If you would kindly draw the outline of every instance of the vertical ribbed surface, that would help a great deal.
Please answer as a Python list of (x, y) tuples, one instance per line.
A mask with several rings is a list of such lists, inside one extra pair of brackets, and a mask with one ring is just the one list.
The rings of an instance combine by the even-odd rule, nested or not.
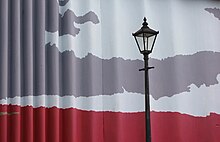
[[(21, 71), (21, 64), (20, 66), (21, 60), (21, 53), (20, 55), (21, 50), (20, 41), (21, 43), (20, 36), (20, 2), (18, 1), (8, 0), (8, 13), (9, 17), (8, 22), (8, 74), (8, 92), (7, 97), (12, 97), (18, 95), (20, 95), (21, 91), (21, 74), (20, 69)], [(11, 141), (18, 142), (20, 141), (21, 133), (21, 131), (17, 132), (17, 134), (12, 131), (14, 126), (12, 125), (19, 126), (20, 124), (20, 117), (14, 121), (15, 122), (11, 122), (14, 120), (8, 118), (7, 123), (7, 128), (8, 126), (7, 133), (7, 141)], [(11, 112), (12, 111), (10, 107), (6, 111)], [(9, 101), (8, 104), (10, 103)]]
[(62, 61), (58, 50), (45, 48), (45, 30), (46, 26), (52, 26), (57, 25), (56, 28), (58, 28), (59, 24), (59, 13), (58, 6), (54, 5), (54, 0), (36, 0), (15, 0), (17, 1), (10, 0), (5, 1), (1, 1), (0, 6), (0, 52), (0, 89), (1, 99), (8, 97), (12, 98), (16, 96), (20, 96), (37, 95), (47, 94), (58, 95), (61, 91), (59, 84), (62, 79), (61, 76), (60, 65)]
[(22, 94), (26, 96), (27, 95), (33, 94), (33, 65), (34, 67), (33, 60), (33, 49), (34, 51), (33, 44), (33, 7), (32, 9), (33, 4), (33, 0), (21, 0), (22, 6), (21, 12), (22, 16), (22, 30), (21, 34), (22, 56), (22, 75), (23, 79), (22, 88)]
[(1, 66), (0, 73), (0, 94), (4, 97), (6, 97), (8, 93), (8, 87), (7, 89), (8, 83), (8, 42), (9, 44), (8, 39), (9, 41), (8, 36), (8, 18), (9, 18), (8, 13), (9, 9), (8, 8), (8, 1), (3, 0), (5, 1), (0, 1), (0, 35), (0, 68)]
[(34, 20), (34, 65), (35, 63), (34, 70), (34, 76), (35, 80), (34, 85), (34, 91), (36, 95), (44, 94), (46, 89), (45, 86), (46, 82), (45, 75), (45, 15), (46, 11), (45, 0), (35, 0), (33, 10), (34, 8), (34, 16), (33, 14)]
[(10, 11), (8, 32), (9, 34), (9, 43), (8, 47), (9, 53), (8, 51), (9, 61), (9, 70), (10, 75), (9, 86), (9, 92), (10, 92), (8, 97), (12, 97), (9, 95), (15, 96), (19, 95), (21, 91), (21, 82), (20, 84), (21, 78), (21, 53), (21, 42), (20, 37), (21, 39), (20, 32), (20, 2), (18, 1), (9, 0), (10, 5), (9, 10)]
[[(22, 90), (21, 95), (27, 96), (33, 94), (34, 81), (34, 77), (33, 73), (34, 73), (33, 69), (34, 65), (33, 58), (34, 45), (33, 34), (33, 22), (34, 24), (33, 18), (34, 20), (33, 13), (33, 0), (21, 0), (21, 44), (22, 48), (21, 52), (22, 56), (21, 64), (22, 70)], [(21, 125), (22, 127), (26, 127), (33, 128), (33, 109), (29, 109), (25, 111), (23, 110), (21, 111), (21, 115), (26, 117), (21, 118)], [(21, 141), (33, 141), (33, 129), (22, 129), (21, 132)], [(29, 134), (29, 137), (24, 136)], [(32, 100), (31, 100), (29, 101), (34, 101)], [(29, 114), (27, 115), (24, 114)]]
[[(3, 97), (7, 97), (8, 91), (8, 17), (9, 19), (8, 13), (9, 9), (8, 8), (8, 0), (1, 0), (0, 3), (0, 40), (0, 93)], [(5, 124), (0, 130), (0, 136), (3, 142), (7, 142), (8, 141), (7, 138), (8, 125), (7, 121), (8, 121), (7, 117), (3, 119), (3, 123)], [(5, 108), (5, 111), (7, 111), (7, 108)], [(5, 132), (7, 133), (2, 133)]]
[[(59, 54), (58, 50), (49, 51), (48, 47), (47, 49), (46, 47), (46, 94), (52, 94), (50, 95), (59, 94)], [(46, 3), (46, 22), (47, 26), (56, 26), (56, 29), (58, 29), (59, 25), (59, 11), (58, 7), (54, 6), (52, 0), (47, 0)]]
[[(47, 48), (46, 49), (46, 94), (49, 94), (54, 95), (59, 94), (60, 87), (59, 84), (59, 59), (59, 54), (58, 50), (52, 50), (52, 51)], [(49, 109), (46, 113), (46, 141), (60, 142), (59, 141), (59, 128), (60, 130), (59, 125), (59, 110), (54, 111), (50, 110)], [(58, 6), (53, 5), (53, 0), (47, 0), (46, 3), (46, 24), (48, 24), (48, 26), (56, 25), (56, 29), (58, 29), (59, 25), (59, 11)], [(49, 136), (54, 136), (52, 137), (47, 137)]]
[[(34, 94), (38, 95), (45, 94), (46, 90), (46, 76), (45, 69), (46, 63), (45, 44), (45, 23), (46, 7), (45, 0), (34, 0), (34, 4), (33, 8), (34, 12), (33, 11), (34, 23), (34, 31), (33, 29), (34, 37), (34, 81)], [(46, 127), (45, 120), (46, 122), (46, 117), (44, 117), (46, 112), (43, 108), (41, 111), (34, 111), (33, 122), (33, 128), (37, 128), (41, 131), (38, 131), (34, 130), (34, 142), (46, 142)], [(33, 103), (36, 101), (32, 100), (34, 101)]]

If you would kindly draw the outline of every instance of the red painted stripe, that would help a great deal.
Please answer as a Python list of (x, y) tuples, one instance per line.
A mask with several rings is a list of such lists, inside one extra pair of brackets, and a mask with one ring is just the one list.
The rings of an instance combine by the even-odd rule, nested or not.
[(152, 120), (153, 118), (152, 124), (153, 142), (219, 142), (220, 140), (220, 115), (214, 114), (213, 112), (210, 116), (204, 117), (196, 117), (188, 115), (177, 113), (165, 112), (161, 112), (163, 113), (152, 113)]
[[(42, 107), (38, 108), (13, 106), (11, 105), (0, 105), (0, 112), (19, 112), (19, 114), (5, 115), (0, 115), (0, 142), (132, 142), (136, 141), (141, 142), (145, 142), (144, 113), (129, 113), (85, 111), (74, 109), (69, 109), (47, 108)], [(178, 113), (164, 112), (151, 112), (152, 124), (152, 142), (219, 142), (220, 136), (220, 115), (212, 114), (207, 117), (195, 117)]]

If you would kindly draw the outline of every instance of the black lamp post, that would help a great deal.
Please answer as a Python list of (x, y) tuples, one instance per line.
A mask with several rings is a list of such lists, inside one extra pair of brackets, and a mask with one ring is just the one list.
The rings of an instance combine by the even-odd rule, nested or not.
[(159, 31), (156, 31), (148, 27), (148, 22), (147, 24), (146, 19), (144, 16), (144, 21), (142, 25), (141, 29), (131, 35), (135, 36), (134, 37), (137, 44), (139, 50), (142, 55), (143, 53), (144, 59), (144, 68), (139, 70), (140, 71), (145, 71), (145, 115), (146, 133), (146, 142), (151, 142), (151, 134), (150, 117), (150, 108), (149, 91), (149, 81), (148, 70), (153, 68), (154, 67), (149, 67), (148, 64), (149, 54), (152, 53), (153, 48), (155, 43), (156, 38), (159, 33)]

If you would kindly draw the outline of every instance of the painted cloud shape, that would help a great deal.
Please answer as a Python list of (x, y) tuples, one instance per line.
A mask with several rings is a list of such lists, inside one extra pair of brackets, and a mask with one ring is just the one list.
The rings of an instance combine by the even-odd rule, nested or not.
[[(98, 24), (99, 22), (99, 20), (98, 15), (91, 11), (82, 16), (77, 16), (73, 11), (69, 9), (66, 11), (65, 11), (64, 15), (60, 14), (59, 11), (59, 6), (57, 1), (55, 0), (49, 0), (46, 2), (48, 9), (46, 17), (46, 31), (55, 33), (53, 32), (59, 31), (59, 36), (69, 34), (75, 37), (75, 36), (79, 34), (80, 30), (79, 28), (75, 27), (74, 23), (81, 24), (83, 24), (87, 22), (91, 22), (94, 24)], [(62, 7), (63, 6), (70, 0), (60, 0), (59, 3)]]
[(205, 8), (205, 10), (214, 15), (214, 17), (218, 18), (220, 21), (220, 9), (218, 8)]
[(69, 34), (73, 36), (76, 36), (78, 33), (79, 35), (80, 29), (74, 26), (74, 23), (81, 24), (83, 24), (87, 22), (92, 22), (94, 24), (98, 24), (99, 22), (98, 16), (93, 12), (91, 11), (82, 16), (76, 16), (74, 12), (70, 10), (67, 10), (62, 17), (60, 13), (59, 16), (60, 23), (59, 28), (59, 36), (66, 35), (64, 34)]
[(59, 0), (59, 5), (62, 6), (66, 5), (69, 1), (70, 0)]

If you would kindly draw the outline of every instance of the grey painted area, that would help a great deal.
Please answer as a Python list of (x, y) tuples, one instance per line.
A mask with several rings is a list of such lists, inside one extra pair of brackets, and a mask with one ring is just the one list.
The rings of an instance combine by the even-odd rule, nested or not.
[(1, 0), (0, 3), (0, 94), (1, 98), (5, 98), (7, 96), (8, 92), (7, 86), (8, 86), (8, 52), (8, 15), (8, 1), (6, 0)]
[[(47, 0), (46, 3), (47, 10), (46, 19), (46, 31), (50, 32), (54, 32), (59, 31), (59, 36), (69, 34), (73, 36), (76, 36), (78, 33), (79, 35), (80, 29), (76, 27), (75, 27), (74, 23), (81, 24), (83, 24), (87, 22), (91, 22), (94, 24), (98, 24), (99, 22), (98, 16), (93, 12), (91, 11), (82, 16), (76, 16), (74, 12), (70, 10), (67, 10), (64, 14), (64, 15), (59, 14), (59, 9), (58, 5), (57, 0)], [(64, 0), (62, 4), (66, 2)]]
[(190, 91), (188, 86), (192, 84), (194, 84), (198, 87), (200, 87), (203, 83), (207, 86), (218, 84), (218, 82), (216, 78), (217, 76), (220, 72), (220, 63), (219, 65), (220, 57), (220, 53), (218, 52), (212, 52), (204, 51), (191, 55), (180, 55), (162, 60), (161, 61), (152, 59), (151, 64), (155, 66), (154, 70), (150, 71), (150, 76), (151, 84), (150, 89), (152, 94), (155, 99), (159, 99), (160, 97), (167, 96), (169, 97), (182, 92), (189, 91)]
[(219, 21), (220, 19), (220, 9), (218, 8), (205, 8), (206, 12), (207, 10), (208, 12), (213, 14), (214, 16), (214, 17), (218, 18)]
[(59, 0), (59, 5), (62, 6), (66, 5), (69, 1), (70, 0)]
[(21, 0), (21, 23), (22, 21), (21, 28), (21, 48), (22, 46), (20, 53), (21, 51), (21, 78), (22, 76), (21, 83), (22, 87), (21, 94), (26, 95), (34, 94), (33, 93), (33, 84), (34, 80), (33, 73), (34, 69), (33, 71), (34, 64), (33, 59), (34, 55), (33, 40), (33, 25), (34, 21), (32, 8), (33, 2), (33, 0)]
[(34, 70), (34, 90), (35, 94), (41, 94), (45, 93), (46, 87), (45, 88), (46, 83), (45, 76), (46, 76), (45, 71), (45, 61), (46, 61), (45, 57), (46, 52), (45, 51), (45, 15), (46, 13), (45, 8), (46, 10), (45, 0), (35, 0), (34, 7), (34, 21), (35, 19), (34, 26), (34, 65), (35, 63)]
[[(116, 93), (123, 93), (123, 88), (129, 92), (144, 93), (143, 86), (143, 73), (137, 70), (143, 66), (143, 62), (139, 60), (125, 60), (121, 58), (103, 59), (98, 58), (92, 54), (88, 54), (86, 57), (81, 59), (76, 57), (72, 51), (66, 51), (60, 54), (55, 45), (51, 46), (47, 43), (47, 60), (51, 59), (50, 63), (59, 54), (59, 60), (61, 72), (59, 77), (62, 85), (60, 95), (88, 96), (101, 95), (112, 95)], [(165, 60), (150, 59), (150, 64), (156, 67), (155, 69), (150, 71), (150, 91), (155, 99), (165, 96), (169, 97), (182, 92), (189, 91), (188, 85), (194, 84), (199, 88), (203, 83), (207, 86), (217, 84), (216, 76), (220, 73), (220, 66), (218, 62), (220, 59), (220, 53), (204, 51), (205, 52), (199, 52), (193, 55), (181, 55), (164, 59)], [(51, 94), (58, 93), (56, 89), (51, 89), (46, 93)], [(51, 73), (55, 70), (51, 67), (47, 67), (49, 68), (48, 72)], [(48, 84), (48, 88), (54, 88), (52, 84)], [(54, 64), (50, 66), (59, 66)]]
[(60, 55), (58, 50), (50, 50), (50, 48), (46, 48), (46, 85), (45, 83), (46, 87), (46, 91), (45, 94), (49, 94), (53, 95), (60, 94), (60, 85), (59, 87), (60, 81), (60, 76), (59, 72), (61, 71), (59, 71), (60, 65), (59, 67), (60, 63)]
[[(73, 11), (69, 10), (67, 10), (64, 14), (64, 16), (59, 15), (60, 22), (59, 29), (59, 36), (60, 36), (64, 35), (69, 34), (73, 36), (75, 36), (79, 34), (80, 30), (79, 28), (75, 27), (74, 23), (81, 24), (88, 22), (91, 22), (95, 24), (98, 24), (99, 22), (98, 16), (93, 12), (91, 11), (82, 16), (76, 16)], [(50, 30), (51, 29), (47, 30), (50, 31)]]
[(50, 32), (56, 32), (59, 28), (59, 9), (58, 5), (57, 0), (47, 0), (45, 1), (46, 5), (46, 19), (45, 17), (46, 22), (45, 20), (46, 26), (46, 30)]
[[(69, 95), (73, 94), (76, 96), (87, 96), (98, 95), (102, 95), (103, 84), (102, 83), (102, 62), (99, 58), (95, 57), (90, 54), (86, 57), (82, 59), (76, 58), (73, 52), (67, 52), (69, 51), (62, 53), (62, 68), (61, 66), (62, 72), (62, 77), (61, 82), (62, 80), (62, 95)], [(48, 48), (48, 49), (53, 50), (57, 50), (57, 48), (49, 47)]]
[[(46, 45), (47, 53), (46, 51), (47, 61), (47, 68), (46, 72), (47, 76), (47, 90), (46, 94), (58, 94), (61, 96), (67, 95), (82, 96), (108, 95), (112, 95), (115, 93), (123, 92), (123, 86), (127, 91), (138, 92), (134, 90), (138, 90), (143, 93), (143, 86), (142, 84), (143, 80), (143, 76), (138, 72), (138, 68), (141, 68), (142, 62), (137, 60), (135, 61), (129, 60), (125, 60), (121, 58), (113, 58), (109, 60), (104, 60), (97, 57), (89, 53), (85, 58), (80, 59), (80, 58), (75, 57), (74, 52), (70, 51), (66, 51), (62, 53), (60, 53), (55, 45), (50, 46), (49, 44)], [(55, 84), (58, 79), (60, 79), (60, 83), (58, 83), (63, 85), (60, 89), (61, 93), (57, 90), (57, 86)], [(61, 69), (59, 76), (53, 74), (57, 74), (56, 65)], [(56, 63), (58, 56), (59, 54), (59, 62)], [(59, 65), (56, 64), (59, 63)]]
[(1, 1), (0, 6), (0, 45), (0, 92), (1, 98), (17, 96), (21, 94), (26, 95), (37, 94), (41, 94), (45, 93), (45, 86), (46, 82), (45, 77), (45, 38), (45, 0), (36, 0), (38, 1), (26, 0), (15, 1), (13, 0), (9, 0), (5, 1)]
[[(90, 54), (84, 58), (80, 59), (75, 57), (74, 52), (70, 51), (66, 51), (61, 54), (55, 46), (56, 45), (51, 46), (47, 43), (47, 58), (51, 59), (56, 57), (59, 52), (61, 60), (61, 66), (62, 74), (61, 78), (62, 90), (61, 96), (66, 95), (84, 96), (103, 95), (112, 95), (115, 93), (123, 93), (123, 88), (130, 92), (144, 93), (143, 86), (143, 73), (138, 71), (139, 68), (142, 68), (143, 62), (139, 60), (125, 60), (121, 58), (114, 58), (107, 60), (101, 59), (94, 56)], [(165, 96), (169, 96), (169, 97), (182, 92), (189, 91), (188, 85), (193, 84), (199, 87), (203, 84), (207, 86), (217, 84), (216, 76), (220, 73), (220, 66), (218, 62), (220, 59), (220, 53), (211, 52), (207, 52), (203, 51), (205, 52), (200, 52), (193, 55), (181, 55), (164, 59), (165, 60), (150, 59), (150, 64), (156, 67), (155, 69), (150, 71), (150, 87), (151, 93), (155, 99)], [(55, 92), (51, 91), (46, 93), (52, 94)], [(53, 89), (53, 85), (48, 87)], [(52, 70), (50, 66), (51, 71), (47, 72), (53, 72), (53, 68)]]
[(8, 81), (9, 81), (8, 92), (8, 97), (12, 96), (19, 95), (21, 91), (21, 82), (20, 84), (21, 78), (21, 74), (20, 70), (21, 66), (20, 64), (21, 56), (20, 52), (21, 50), (20, 44), (21, 46), (20, 39), (20, 1), (17, 1), (9, 0), (9, 28), (8, 26), (9, 42), (10, 40), (8, 47), (8, 62), (10, 63), (8, 68), (10, 75)]

